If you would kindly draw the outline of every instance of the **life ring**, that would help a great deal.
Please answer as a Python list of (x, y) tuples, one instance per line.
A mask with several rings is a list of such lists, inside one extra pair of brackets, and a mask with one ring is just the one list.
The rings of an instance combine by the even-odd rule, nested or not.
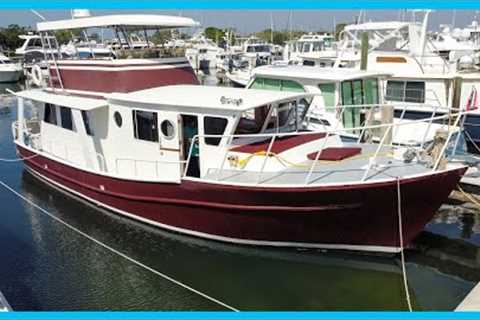
[(43, 86), (43, 75), (41, 67), (39, 65), (35, 64), (32, 68), (31, 73), (32, 82), (37, 86), (39, 87)]

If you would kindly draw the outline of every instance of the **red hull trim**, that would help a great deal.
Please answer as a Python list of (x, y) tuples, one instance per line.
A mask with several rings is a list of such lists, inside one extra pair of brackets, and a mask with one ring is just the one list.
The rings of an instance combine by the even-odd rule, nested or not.
[[(396, 181), (348, 186), (287, 189), (231, 186), (185, 180), (180, 184), (172, 184), (132, 181), (114, 178), (83, 171), (42, 156), (25, 160), (27, 166), (36, 173), (63, 188), (120, 213), (173, 230), (220, 240), (251, 244), (285, 245), (336, 248), (375, 248), (368, 250), (387, 251), (380, 248), (399, 248)], [(465, 169), (461, 169), (401, 181), (404, 240), (407, 245), (430, 220), (460, 179)], [(18, 150), (22, 157), (28, 157), (34, 154), (18, 145)]]

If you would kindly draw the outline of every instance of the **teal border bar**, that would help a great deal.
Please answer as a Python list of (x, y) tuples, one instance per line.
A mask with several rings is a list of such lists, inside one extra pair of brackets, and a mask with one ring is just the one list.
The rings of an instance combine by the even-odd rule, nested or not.
[(230, 312), (9, 312), (5, 313), (0, 313), (0, 319), (5, 320), (23, 320), (27, 319), (38, 320), (61, 320), (65, 319), (78, 320), (137, 320), (170, 319), (191, 320), (198, 319), (221, 320), (292, 320), (298, 319), (303, 320), (316, 320), (320, 319), (337, 320), (378, 320), (382, 319), (407, 320), (416, 319), (455, 320), (476, 320), (480, 319), (480, 313), (476, 312), (415, 312), (411, 313), (405, 312), (242, 312), (238, 313)]
[(401, 1), (387, 0), (272, 0), (163, 0), (50, 0), (37, 1), (27, 0), (0, 0), (0, 9), (62, 9), (79, 8), (102, 9), (219, 9), (430, 9), (480, 9), (480, 2), (477, 0), (405, 0)]

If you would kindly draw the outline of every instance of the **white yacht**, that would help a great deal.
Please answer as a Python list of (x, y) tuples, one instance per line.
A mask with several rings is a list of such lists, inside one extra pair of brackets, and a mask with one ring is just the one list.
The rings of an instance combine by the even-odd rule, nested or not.
[(314, 58), (318, 55), (324, 55), (335, 56), (337, 55), (335, 38), (329, 34), (316, 34), (310, 33), (301, 36), (299, 39), (286, 42), (285, 48), (283, 52), (283, 60), (290, 64), (301, 64), (304, 59)]
[(14, 62), (9, 58), (6, 56), (1, 52), (0, 53), (0, 82), (4, 83), (5, 82), (15, 82), (19, 81), (19, 80), (22, 75), (23, 71), (22, 65), (19, 63)]

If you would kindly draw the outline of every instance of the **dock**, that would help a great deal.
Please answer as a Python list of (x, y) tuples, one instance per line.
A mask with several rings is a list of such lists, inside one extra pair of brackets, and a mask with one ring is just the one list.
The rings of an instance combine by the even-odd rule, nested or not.
[(0, 291), (0, 312), (3, 312), (12, 311), (12, 310), (6, 299), (2, 293)]
[(477, 283), (477, 284), (461, 303), (459, 304), (455, 310), (456, 311), (480, 311), (480, 283)]

